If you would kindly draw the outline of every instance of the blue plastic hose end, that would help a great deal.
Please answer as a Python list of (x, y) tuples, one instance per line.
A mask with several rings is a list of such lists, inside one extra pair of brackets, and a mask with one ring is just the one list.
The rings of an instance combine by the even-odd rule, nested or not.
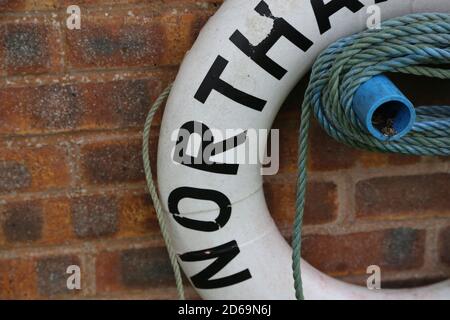
[(385, 75), (377, 75), (360, 86), (355, 93), (352, 106), (360, 121), (369, 133), (380, 141), (387, 141), (398, 140), (408, 133), (412, 128), (416, 119), (416, 114), (414, 106), (392, 82)]

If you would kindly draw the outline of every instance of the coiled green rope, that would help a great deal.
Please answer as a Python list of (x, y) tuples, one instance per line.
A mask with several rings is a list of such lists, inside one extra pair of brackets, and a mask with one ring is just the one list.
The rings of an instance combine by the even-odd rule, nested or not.
[(354, 147), (374, 151), (421, 155), (450, 155), (450, 106), (422, 106), (416, 108), (417, 120), (411, 132), (400, 140), (383, 142), (376, 139), (363, 128), (352, 108), (353, 97), (359, 86), (378, 74), (389, 72), (409, 74), (446, 79), (450, 79), (450, 70), (436, 67), (450, 63), (450, 14), (426, 13), (424, 14), (414, 14), (390, 20), (382, 24), (380, 29), (369, 30), (337, 41), (320, 54), (314, 65), (302, 107), (301, 120), (299, 135), (299, 148), (296, 211), (294, 223), (292, 246), (293, 250), (293, 267), (296, 295), (297, 299), (304, 299), (302, 285), (300, 264), (301, 258), (301, 235), (307, 180), (307, 163), (308, 133), (312, 110), (322, 128), (331, 136), (338, 141)]
[[(299, 137), (298, 175), (296, 211), (294, 224), (292, 245), (293, 249), (293, 268), (296, 296), (300, 301), (304, 299), (302, 284), (300, 263), (301, 259), (301, 232), (306, 194), (308, 134), (312, 110), (327, 133), (338, 141), (354, 147), (375, 151), (422, 155), (450, 155), (450, 106), (422, 106), (416, 108), (417, 120), (411, 132), (400, 140), (394, 141), (382, 142), (374, 138), (363, 129), (351, 107), (353, 95), (358, 87), (375, 75), (387, 72), (394, 72), (446, 79), (450, 79), (450, 70), (434, 66), (450, 64), (450, 14), (415, 14), (390, 20), (382, 24), (381, 29), (369, 30), (341, 40), (333, 44), (320, 55), (313, 67), (309, 85), (302, 107)], [(172, 247), (165, 223), (165, 219), (153, 180), (150, 164), (148, 144), (153, 116), (170, 93), (170, 85), (158, 98), (151, 107), (144, 126), (143, 141), (143, 161), (149, 191), (153, 201), (164, 239), (174, 271), (179, 298), (185, 299), (181, 274), (176, 255)]]

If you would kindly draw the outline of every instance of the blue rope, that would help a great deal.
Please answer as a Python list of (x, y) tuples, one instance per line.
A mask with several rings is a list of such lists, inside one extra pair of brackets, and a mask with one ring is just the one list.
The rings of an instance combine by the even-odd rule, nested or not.
[(341, 39), (330, 46), (319, 56), (312, 69), (309, 86), (306, 92), (302, 108), (299, 142), (297, 197), (292, 244), (293, 248), (293, 272), (297, 299), (304, 300), (300, 265), (301, 257), (301, 237), (307, 180), (307, 161), (308, 135), (311, 112), (315, 115), (322, 128), (334, 139), (353, 147), (374, 151), (428, 156), (433, 155), (450, 156), (450, 106), (421, 106), (416, 108), (417, 118), (411, 132), (400, 140), (394, 141), (380, 141), (368, 133), (362, 126), (352, 108), (353, 97), (359, 86), (375, 76), (384, 73), (400, 73), (444, 79), (450, 79), (450, 70), (442, 66), (450, 63), (450, 14), (426, 13), (424, 14), (414, 14), (390, 20), (382, 24), (382, 29), (365, 31), (355, 35)]

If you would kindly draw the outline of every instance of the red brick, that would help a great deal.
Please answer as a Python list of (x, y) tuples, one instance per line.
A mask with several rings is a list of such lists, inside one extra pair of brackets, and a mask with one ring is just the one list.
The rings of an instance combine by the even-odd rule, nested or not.
[(0, 164), (0, 180), (2, 183), (0, 186), (0, 192), (8, 192), (17, 189), (25, 188), (30, 186), (31, 182), (31, 177), (27, 167), (20, 163), (12, 161), (2, 161)]
[(358, 233), (343, 235), (308, 235), (303, 242), (303, 250), (302, 255), (307, 261), (320, 270), (332, 275), (338, 276), (357, 274), (364, 274), (368, 266), (372, 265), (376, 265), (380, 266), (382, 270), (408, 270), (418, 268), (422, 266), (424, 257), (425, 235), (425, 231), (411, 229), (405, 228), (365, 233)]
[(71, 213), (71, 208), (69, 199), (65, 197), (60, 197), (58, 198), (53, 198), (41, 200), (43, 208), (44, 217), (43, 234), (40, 243), (45, 245), (50, 244), (67, 244), (73, 242), (76, 236), (72, 226)]
[(0, 11), (3, 12), (14, 11), (30, 11), (45, 10), (49, 10), (55, 8), (57, 4), (57, 0), (42, 0), (38, 1), (32, 0), (5, 0), (0, 2)]
[[(298, 161), (298, 123), (291, 120), (285, 119), (281, 125), (280, 120), (276, 123), (274, 129), (279, 129), (279, 174), (296, 174), (298, 170), (297, 159)], [(280, 115), (280, 119), (283, 119), (282, 115)]]
[(328, 136), (326, 132), (318, 125), (316, 121), (313, 121), (310, 131), (310, 137), (309, 141), (310, 145), (309, 150), (309, 169), (315, 171), (328, 171), (353, 168), (357, 161), (357, 151), (354, 149), (336, 141), (332, 138)]
[(83, 180), (90, 184), (94, 184), (125, 183), (140, 182), (145, 180), (142, 161), (141, 141), (137, 140), (127, 140), (125, 141), (118, 141), (94, 143), (87, 145), (82, 148), (81, 163)]
[(122, 251), (110, 252), (103, 252), (98, 255), (96, 259), (97, 285), (96, 285), (98, 292), (111, 292), (129, 289), (152, 289), (164, 287), (173, 286), (173, 272), (165, 248), (144, 248), (142, 249), (131, 249)]
[(161, 23), (157, 19), (150, 17), (147, 19), (139, 19), (128, 16), (126, 11), (114, 15), (94, 14), (84, 14), (82, 23), (83, 27), (79, 30), (66, 32), (67, 52), (68, 62), (72, 68), (124, 67), (139, 66), (152, 66), (157, 65), (162, 58), (164, 51), (164, 29)]
[[(72, 297), (84, 294), (83, 281), (83, 266), (80, 261), (79, 257), (71, 255), (58, 255), (54, 256), (44, 256), (33, 258), (6, 259), (0, 260), (0, 299), (34, 299)], [(70, 265), (78, 265), (81, 270), (81, 290), (71, 290), (67, 289), (67, 280), (70, 275), (66, 273), (67, 269)]]
[[(336, 184), (329, 182), (309, 182), (308, 184), (304, 220), (304, 224), (309, 225), (314, 225), (328, 223), (334, 221), (337, 216), (337, 193)], [(264, 189), (266, 198), (270, 212), (280, 228), (291, 228), (295, 214), (296, 185), (294, 182), (288, 183), (268, 182), (264, 184)]]
[(4, 217), (2, 225), (5, 237), (8, 242), (30, 242), (38, 240), (42, 237), (43, 220), (42, 205), (37, 201), (32, 202), (28, 200), (28, 202), (8, 204), (4, 213)]
[[(385, 272), (384, 273), (382, 269), (381, 278), (381, 289), (395, 289), (416, 288), (430, 285), (435, 284), (448, 279), (444, 276), (428, 275), (423, 271), (417, 271), (412, 277), (407, 271), (403, 272)], [(367, 286), (368, 274), (362, 274), (358, 275), (338, 277), (339, 280), (350, 283), (360, 286), (365, 287)]]
[(17, 258), (19, 259), (0, 259), (0, 299), (29, 299), (36, 298), (37, 294), (37, 285), (34, 261), (27, 259)]
[(3, 103), (3, 115), (0, 121), (0, 133), (6, 133), (29, 134), (55, 132), (64, 132), (76, 130), (101, 129), (112, 129), (142, 126), (149, 108), (153, 99), (160, 89), (160, 81), (153, 79), (139, 79), (141, 80), (117, 81), (102, 83), (95, 83), (64, 85), (59, 84), (36, 87), (7, 88), (0, 91), (0, 98)]
[(440, 260), (445, 264), (450, 266), (450, 226), (442, 231), (439, 237), (439, 250)]
[(176, 14), (169, 8), (162, 16), (161, 21), (165, 27), (165, 36), (166, 54), (162, 56), (161, 64), (170, 65), (180, 64), (187, 51), (191, 48), (201, 29), (213, 12), (209, 10), (205, 11), (197, 10), (181, 10)]
[(356, 208), (357, 216), (378, 219), (387, 219), (387, 220), (411, 217), (419, 218), (426, 216), (449, 216), (450, 200), (448, 196), (448, 190), (450, 186), (450, 174), (443, 173), (441, 174), (435, 174), (416, 176), (406, 176), (375, 178), (358, 182), (356, 186)]
[(366, 168), (373, 168), (387, 166), (392, 166), (413, 165), (419, 163), (421, 159), (419, 156), (398, 154), (386, 153), (371, 152), (367, 151), (358, 151), (358, 160), (361, 165)]
[[(382, 283), (382, 288), (387, 289), (393, 289), (412, 288), (416, 288), (430, 285), (438, 283), (442, 281), (448, 280), (448, 277), (430, 276), (428, 277), (421, 277), (408, 279), (390, 280), (383, 280)], [(367, 283), (366, 281), (365, 284)]]
[(135, 126), (142, 127), (148, 111), (154, 99), (161, 89), (159, 81), (155, 79), (138, 79), (140, 80), (119, 81), (100, 84), (90, 84), (80, 85), (81, 96), (80, 98), (82, 107), (85, 111), (85, 115), (83, 128), (115, 128)]
[(296, 174), (298, 170), (297, 164), (298, 146), (298, 141), (299, 137), (298, 132), (300, 125), (300, 113), (303, 96), (309, 81), (308, 77), (304, 77), (297, 85), (289, 95), (280, 110), (273, 124), (273, 129), (278, 129), (280, 134), (279, 153), (279, 158), (280, 164), (279, 173), (283, 174), (287, 173), (292, 174), (292, 173)]
[(76, 235), (81, 238), (99, 237), (112, 235), (116, 233), (118, 228), (118, 214), (119, 216), (117, 200), (115, 197), (99, 196), (87, 196), (74, 199), (71, 207), (74, 230)]
[(120, 197), (119, 207), (120, 212), (119, 217), (119, 228), (117, 236), (123, 238), (136, 237), (154, 235), (160, 235), (159, 226), (149, 193), (139, 194), (129, 194), (126, 194)]
[[(67, 288), (67, 279), (71, 275), (67, 273), (67, 268), (72, 265), (76, 265), (80, 267), (81, 275), (81, 281), (83, 281), (83, 271), (80, 259), (76, 256), (52, 256), (48, 257), (38, 258), (36, 262), (37, 286), (39, 295), (45, 297), (56, 297), (62, 295), (76, 295), (80, 294), (80, 290), (72, 290)], [(81, 282), (81, 286), (84, 286), (83, 282)]]
[(117, 11), (102, 13), (85, 13), (83, 17), (83, 27), (75, 32), (66, 32), (66, 40), (68, 44), (67, 56), (71, 68), (80, 69), (92, 68), (131, 67), (135, 66), (148, 67), (179, 64), (186, 53), (192, 45), (201, 27), (213, 12), (209, 8), (203, 9), (199, 6), (190, 5), (170, 5), (157, 8), (151, 6), (134, 10)]
[(58, 188), (65, 188), (70, 182), (70, 173), (66, 151), (63, 147), (53, 146), (41, 146), (43, 147), (0, 148), (0, 193), (43, 191)]
[(135, 238), (160, 235), (159, 226), (149, 194), (140, 191), (136, 192), (108, 193), (80, 196), (64, 196), (28, 201), (10, 201), (0, 208), (0, 249), (10, 249), (34, 245), (66, 245), (75, 244), (85, 241), (101, 239), (120, 239)]
[(120, 263), (120, 252), (113, 252), (103, 251), (96, 256), (96, 286), (97, 292), (114, 292), (122, 290), (123, 288), (120, 277), (121, 268)]
[(363, 167), (372, 168), (387, 166), (394, 166), (414, 164), (419, 162), (420, 158), (416, 156), (411, 156), (396, 154), (388, 154), (378, 153), (356, 149), (336, 141), (331, 137), (314, 121), (310, 133), (310, 137), (309, 158), (310, 156), (309, 166), (310, 170), (317, 171), (329, 171), (345, 169), (350, 169), (360, 163)]
[(71, 225), (69, 201), (64, 197), (59, 198), (18, 201), (10, 201), (0, 209), (0, 248), (4, 248), (23, 247), (29, 245), (64, 244), (71, 241), (75, 238)]
[(5, 19), (3, 24), (0, 25), (0, 29), (4, 28), (0, 33), (0, 42), (2, 47), (3, 55), (0, 55), (0, 64), (8, 75), (25, 74), (38, 74), (46, 72), (55, 72), (61, 70), (61, 43), (59, 37), (59, 26), (57, 22), (51, 18), (41, 17), (31, 17), (20, 20), (18, 24), (10, 19)]

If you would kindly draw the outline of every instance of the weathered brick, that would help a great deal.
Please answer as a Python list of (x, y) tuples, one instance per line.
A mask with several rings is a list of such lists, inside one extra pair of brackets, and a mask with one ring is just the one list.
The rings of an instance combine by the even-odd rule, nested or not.
[[(435, 284), (448, 279), (444, 276), (428, 275), (422, 271), (418, 271), (414, 276), (407, 275), (407, 273), (402, 274), (401, 272), (385, 272), (381, 271), (381, 289), (395, 289), (416, 288), (430, 285)], [(361, 275), (353, 276), (349, 276), (339, 277), (339, 281), (340, 280), (360, 286), (365, 287), (367, 286), (368, 274), (363, 274)]]
[(168, 256), (166, 248), (147, 248), (145, 249), (132, 249), (122, 252), (120, 257), (121, 271), (121, 278), (124, 285), (128, 287), (160, 287), (172, 283), (173, 279), (173, 273)]
[(103, 251), (98, 254), (95, 259), (96, 267), (96, 288), (98, 293), (105, 292), (115, 292), (125, 289), (121, 283), (120, 272), (121, 274), (120, 257), (120, 252), (116, 251), (111, 252)]
[(7, 241), (12, 242), (26, 242), (39, 240), (42, 236), (43, 220), (42, 205), (37, 201), (28, 201), (28, 202), (8, 204), (3, 214), (4, 216), (2, 225), (3, 231)]
[(361, 181), (356, 184), (356, 208), (357, 216), (370, 218), (393, 219), (404, 217), (410, 217), (437, 216), (435, 215), (445, 216), (449, 214), (450, 200), (448, 196), (448, 190), (450, 186), (450, 174), (444, 173), (440, 174), (435, 174), (415, 176), (385, 177)]
[(136, 126), (143, 126), (144, 121), (153, 99), (160, 89), (160, 84), (158, 80), (154, 79), (137, 79), (139, 80), (117, 81), (105, 83), (80, 85), (82, 108), (85, 112), (83, 127), (88, 128), (97, 128), (101, 127), (108, 128)]
[(450, 226), (442, 231), (439, 237), (439, 253), (441, 261), (446, 264), (450, 266)]
[(37, 259), (36, 263), (37, 283), (38, 291), (41, 296), (48, 297), (52, 297), (64, 294), (71, 295), (77, 295), (81, 290), (70, 290), (67, 286), (67, 279), (71, 275), (67, 273), (67, 268), (72, 265), (76, 265), (82, 268), (80, 260), (77, 256), (52, 256), (50, 257), (45, 257)]
[(190, 10), (176, 11), (175, 14), (173, 10), (169, 9), (167, 11), (162, 13), (161, 22), (164, 27), (166, 51), (166, 55), (163, 55), (160, 63), (166, 65), (172, 65), (179, 64), (185, 56), (186, 52), (190, 49), (198, 35), (202, 26), (206, 23), (207, 19), (212, 15), (213, 11), (209, 10)]
[[(449, 279), (447, 277), (437, 276), (426, 276), (424, 277), (420, 277), (407, 279), (389, 280), (382, 280), (382, 285), (381, 283), (382, 288), (387, 289), (397, 289), (412, 288), (416, 288), (430, 285), (438, 283)], [(365, 280), (364, 284), (368, 283)]]
[(0, 147), (0, 193), (39, 191), (44, 191), (50, 189), (66, 187), (70, 182), (70, 177), (67, 153), (64, 147), (54, 146), (38, 146), (34, 147), (22, 147), (12, 148)]
[(142, 194), (126, 194), (120, 197), (119, 204), (120, 211), (119, 218), (119, 228), (117, 236), (122, 238), (145, 236), (153, 234), (160, 234), (158, 220), (157, 222), (155, 211), (149, 194), (146, 193)]
[(129, 289), (137, 289), (156, 288), (173, 286), (173, 274), (167, 254), (166, 248), (144, 248), (142, 249), (132, 249), (115, 252), (103, 252), (98, 255), (96, 259), (97, 281), (96, 287), (99, 292), (111, 292)]
[(382, 231), (331, 236), (332, 235), (309, 235), (304, 239), (302, 256), (310, 263), (322, 271), (330, 274), (339, 276), (365, 273), (368, 266), (373, 265), (379, 265), (384, 270), (408, 270), (418, 268), (422, 266), (424, 257), (425, 235), (425, 231), (405, 228)]
[(71, 222), (69, 200), (64, 197), (55, 198), (23, 201), (10, 201), (0, 208), (0, 249), (9, 249), (31, 245), (64, 244), (75, 240), (75, 236), (72, 227)]
[(38, 89), (38, 94), (40, 99), (34, 101), (34, 106), (29, 105), (28, 107), (31, 107), (30, 113), (33, 118), (33, 124), (42, 124), (43, 127), (50, 129), (72, 128), (76, 128), (82, 113), (80, 106), (77, 102), (78, 89), (73, 86), (50, 85), (52, 86), (42, 87)]
[(150, 197), (147, 193), (137, 192), (106, 193), (81, 196), (61, 196), (53, 198), (45, 198), (37, 200), (9, 202), (0, 208), (0, 249), (11, 249), (30, 245), (70, 245), (85, 241), (103, 238), (125, 239), (142, 237), (152, 235), (160, 235), (160, 229)]
[(83, 178), (87, 183), (94, 184), (122, 183), (129, 182), (138, 182), (144, 180), (144, 176), (142, 160), (141, 144), (140, 141), (132, 140), (134, 141), (124, 141), (102, 142), (90, 144), (83, 147), (81, 159), (82, 171)]
[(59, 131), (63, 129), (75, 129), (79, 123), (83, 113), (79, 103), (78, 94), (78, 88), (74, 86), (49, 85), (51, 86), (30, 87), (8, 88), (0, 90), (0, 97), (3, 102), (3, 116), (0, 122), (0, 132), (11, 134), (12, 133), (37, 133), (49, 131)]
[(23, 74), (37, 74), (45, 72), (53, 72), (61, 70), (61, 46), (58, 33), (59, 23), (52, 18), (42, 17), (28, 17), (19, 22), (7, 18), (0, 26), (4, 31), (0, 33), (0, 42), (3, 48), (3, 55), (0, 55), (3, 59), (0, 63), (6, 71), (8, 75)]
[(374, 168), (386, 166), (394, 166), (415, 164), (419, 162), (420, 158), (416, 156), (411, 156), (396, 154), (388, 154), (378, 153), (356, 149), (336, 141), (332, 138), (314, 121), (310, 132), (309, 163), (309, 169), (315, 171), (330, 171), (344, 169), (350, 169), (359, 164), (366, 168)]
[[(71, 204), (71, 220), (74, 235), (81, 240), (87, 237), (90, 238), (111, 237), (119, 239), (140, 237), (160, 234), (159, 226), (150, 197), (147, 193), (137, 192), (126, 192), (117, 194), (116, 193), (97, 195), (78, 197), (70, 200)], [(70, 232), (68, 236), (70, 240)]]
[(72, 219), (74, 227), (74, 231), (77, 236), (81, 238), (98, 237), (106, 236), (115, 234), (118, 229), (118, 208), (117, 201), (114, 197), (100, 196), (87, 196), (74, 199), (72, 202), (71, 212), (72, 210)]
[(279, 129), (279, 174), (295, 174), (298, 170), (297, 162), (298, 156), (298, 128), (299, 124), (295, 121), (289, 119), (285, 119), (284, 116), (280, 115), (279, 119), (283, 119), (282, 125), (280, 120), (276, 123), (276, 127), (273, 129)]
[[(337, 217), (337, 189), (335, 184), (330, 182), (309, 182), (307, 189), (304, 220), (305, 225), (313, 225), (331, 222)], [(265, 194), (269, 209), (277, 224), (282, 228), (289, 228), (292, 226), (295, 213), (296, 186), (295, 182), (287, 183), (268, 182), (264, 184)]]
[(383, 249), (385, 262), (392, 268), (401, 268), (411, 266), (419, 266), (422, 253), (416, 251), (423, 251), (424, 243), (424, 232), (408, 228), (400, 228), (398, 229), (394, 229), (386, 232), (384, 241), (383, 242)]
[(44, 217), (43, 234), (40, 243), (45, 244), (71, 244), (76, 238), (76, 236), (73, 229), (71, 215), (71, 203), (69, 198), (65, 197), (56, 197), (58, 198), (43, 199), (41, 201), (43, 208)]
[(56, 7), (58, 0), (42, 0), (38, 1), (32, 0), (4, 0), (0, 2), (0, 11), (3, 12), (27, 11), (46, 10), (54, 9)]
[(75, 32), (66, 32), (67, 52), (68, 62), (72, 68), (114, 67), (149, 66), (157, 65), (161, 59), (164, 49), (164, 31), (163, 27), (158, 20), (151, 17), (146, 19), (129, 17), (125, 11), (120, 15), (91, 15), (85, 14), (83, 17), (83, 27)]
[(34, 261), (30, 259), (23, 259), (20, 258), (16, 259), (0, 259), (0, 299), (32, 299), (37, 297), (37, 285), (35, 267)]
[(19, 189), (23, 189), (29, 187), (31, 184), (31, 176), (26, 166), (20, 163), (12, 161), (0, 161), (0, 192), (4, 193)]
[(92, 83), (65, 85), (57, 84), (35, 87), (29, 87), (7, 88), (0, 91), (0, 98), (2, 102), (3, 117), (0, 121), (0, 133), (11, 134), (11, 133), (24, 134), (55, 132), (65, 132), (74, 130), (105, 129), (111, 129), (142, 126), (147, 112), (154, 97), (160, 89), (160, 82), (154, 78), (145, 79), (116, 81), (101, 83)]
[(124, 11), (101, 13), (86, 13), (83, 17), (83, 28), (77, 32), (66, 32), (66, 39), (68, 46), (68, 58), (71, 68), (81, 69), (97, 67), (105, 68), (118, 67), (175, 65), (180, 63), (186, 52), (192, 45), (201, 27), (213, 12), (211, 9), (196, 5), (175, 5), (156, 8), (151, 7)]
[(310, 142), (309, 151), (309, 169), (315, 171), (328, 171), (353, 168), (357, 161), (357, 151), (354, 149), (336, 141), (332, 138), (328, 136), (326, 132), (320, 128), (316, 121), (313, 121), (311, 126), (309, 144)]
[(375, 152), (363, 151), (357, 151), (358, 161), (362, 167), (367, 168), (374, 168), (386, 166), (392, 166), (413, 165), (419, 163), (421, 159), (419, 156), (398, 154), (380, 153)]

